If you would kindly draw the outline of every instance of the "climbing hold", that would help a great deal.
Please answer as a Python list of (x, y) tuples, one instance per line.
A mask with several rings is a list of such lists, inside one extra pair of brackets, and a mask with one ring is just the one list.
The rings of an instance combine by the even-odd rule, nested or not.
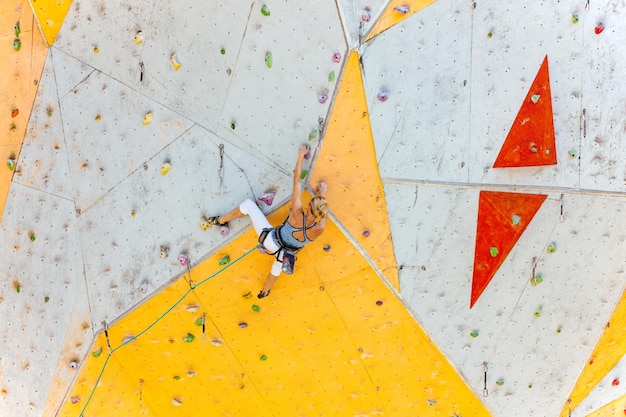
[(533, 94), (531, 97), (531, 101), (535, 104), (539, 101), (540, 97), (541, 96), (537, 94)]
[(174, 375), (176, 376), (173, 376), (173, 380), (179, 380), (182, 378), (178, 375)]
[(534, 312), (534, 316), (536, 317), (540, 317), (542, 313), (542, 308), (540, 305)]
[(236, 125), (233, 121), (230, 126), (232, 130), (235, 130), (236, 129)]
[(72, 404), (76, 404), (76, 403), (80, 402), (80, 397), (76, 396), (72, 396), (70, 399), (70, 401)]
[(341, 60), (341, 55), (339, 51), (335, 50), (332, 55), (331, 61), (337, 63), (339, 63)]
[(230, 261), (230, 257), (229, 255), (225, 255), (219, 260), (218, 265), (221, 266), (228, 264)]
[(137, 215), (137, 214), (136, 210), (132, 210), (131, 212), (131, 216), (134, 217), (138, 216)]
[(226, 51), (225, 48), (221, 48), (220, 50), (220, 54), (225, 55)]
[(490, 38), (493, 36), (492, 30), (491, 32), (490, 30), (487, 34), (487, 37)]
[(148, 287), (149, 289), (149, 284), (148, 280), (143, 280), (140, 285), (138, 289), (139, 292), (144, 294), (147, 293)]
[(154, 118), (153, 112), (149, 112), (144, 115), (142, 122), (145, 125), (150, 125), (153, 120), (153, 116)]
[(604, 28), (604, 27), (602, 23), (599, 23), (595, 28), (594, 30), (596, 35), (598, 35), (603, 32)]
[(258, 199), (267, 205), (270, 206), (273, 204), (273, 200), (276, 194), (276, 192), (274, 191), (269, 191), (258, 197)]
[(328, 78), (328, 82), (334, 82), (336, 77), (335, 72), (336, 71), (331, 71), (329, 74)]
[(135, 34), (134, 38), (134, 42), (139, 45), (140, 44), (144, 41), (144, 35), (142, 31), (139, 31)]
[(193, 342), (195, 340), (195, 336), (193, 334), (189, 333), (187, 333), (187, 334), (183, 339), (184, 342), (189, 343)]
[(383, 305), (383, 301), (379, 300), (377, 300), (376, 303), (377, 306), (381, 306)]
[(163, 176), (167, 174), (172, 168), (172, 166), (171, 164), (166, 162), (161, 167), (161, 175)]
[(266, 361), (267, 359), (267, 355), (264, 354), (260, 356), (260, 360), (262, 361)]
[(504, 384), (504, 380), (501, 378), (497, 380), (496, 383), (497, 385), (502, 386)]
[(252, 293), (253, 292), (249, 291), (248, 292), (242, 295), (242, 296), (244, 299), (248, 299), (252, 298)]
[(160, 248), (160, 256), (162, 259), (166, 259), (169, 255), (169, 249), (167, 246), (161, 245)]
[(388, 98), (388, 92), (386, 91), (380, 91), (377, 95), (377, 99), (381, 102), (386, 102)]
[(52, 117), (53, 113), (53, 109), (50, 105), (46, 110), (47, 110), (47, 115), (48, 117)]
[(193, 370), (188, 370), (187, 372), (187, 376), (190, 377), (194, 377), (198, 374)]
[(15, 168), (15, 160), (11, 158), (10, 158), (8, 159), (7, 160), (7, 166), (12, 172)]
[(98, 47), (94, 47), (93, 50), (94, 53), (99, 53), (100, 51)]
[(618, 378), (615, 378), (612, 382), (612, 386), (616, 386), (620, 385), (620, 382)]
[(304, 159), (308, 160), (309, 158), (310, 160), (311, 155), (310, 151), (308, 152), (304, 155)]
[(202, 316), (195, 320), (195, 325), (198, 326), (202, 326), (204, 323), (204, 316)]
[(247, 323), (243, 322), (241, 322), (237, 325), (241, 328), (242, 328), (242, 329), (247, 327)]
[(270, 11), (267, 5), (263, 5), (260, 10), (262, 15), (265, 16), (270, 16)]
[(521, 217), (519, 215), (515, 214), (512, 217), (512, 224), (515, 225), (519, 224), (521, 220)]
[(181, 254), (178, 256), (178, 260), (181, 266), (186, 266), (190, 263), (190, 259), (188, 255), (186, 254)]
[(574, 13), (573, 15), (572, 13), (571, 19), (572, 23), (576, 24), (577, 22), (578, 24), (579, 18), (578, 14)]
[(433, 406), (438, 402), (434, 399), (428, 399), (426, 400), (428, 405), (431, 406)]
[(577, 156), (577, 151), (573, 149), (571, 149), (568, 151), (568, 155), (573, 158), (576, 158)]
[(101, 116), (100, 115), (96, 115), (94, 119), (96, 120), (94, 121), (99, 121), (101, 120)]
[(212, 339), (211, 340), (211, 344), (216, 347), (219, 347), (223, 345), (223, 343), (220, 339), (214, 338)]
[(45, 296), (44, 298), (44, 302), (47, 303), (49, 302), (50, 298), (49, 296)]
[(260, 312), (260, 307), (258, 305), (254, 304), (253, 304), (251, 308), (252, 308), (252, 310), (256, 312)]
[(172, 53), (170, 57), (170, 60), (174, 69), (177, 71), (179, 70), (182, 65), (178, 60), (177, 55), (176, 53)]
[(496, 257), (497, 256), (499, 252), (497, 248), (495, 247), (490, 247), (490, 254), (492, 257)]
[(126, 344), (130, 342), (132, 342), (136, 340), (136, 337), (133, 335), (127, 335), (129, 336), (125, 336), (122, 340), (122, 344)]
[(562, 332), (562, 328), (560, 327), (559, 326), (556, 330), (556, 333), (561, 333)]
[(102, 347), (101, 347), (96, 350), (92, 352), (92, 356), (97, 358), (98, 357), (101, 355), (103, 350)]
[(323, 249), (325, 252), (329, 252), (331, 248), (331, 246), (329, 245), (325, 245), (323, 248)]
[(192, 313), (192, 314), (198, 311), (199, 309), (199, 305), (195, 303), (193, 303), (186, 306), (186, 310), (190, 313)]
[(175, 406), (182, 406), (183, 404), (183, 403), (182, 399), (177, 397), (173, 397), (171, 403)]
[(368, 237), (370, 236), (370, 231), (366, 230), (362, 233), (363, 236), (367, 238)]
[(325, 289), (325, 287), (323, 286), (321, 286), (319, 287), (320, 291), (324, 291)]
[(35, 234), (31, 232), (29, 235), (30, 235), (29, 237), (32, 242), (34, 242), (36, 239), (35, 235), (33, 235)]
[(20, 293), (21, 291), (21, 286), (17, 285), (15, 288), (17, 293)]
[(543, 282), (543, 278), (541, 274), (537, 274), (531, 278), (530, 281), (531, 285), (534, 286), (535, 286)]
[(17, 51), (19, 51), (21, 48), (21, 41), (19, 39), (15, 39), (12, 44), (13, 49)]
[(11, 117), (13, 118), (17, 117), (17, 116), (19, 113), (19, 109), (15, 108), (16, 109), (13, 109), (11, 113)]
[(309, 142), (310, 141), (315, 140), (318, 136), (318, 130), (316, 129), (314, 130), (312, 130), (308, 137)]
[(361, 15), (361, 20), (364, 22), (369, 22), (371, 18), (371, 11), (367, 8), (366, 8), (362, 10)]
[(265, 61), (266, 65), (268, 68), (272, 68), (273, 62), (273, 57), (272, 53), (268, 51), (265, 56)]
[(554, 253), (556, 250), (556, 244), (554, 242), (550, 242), (552, 243), (548, 244), (546, 251), (549, 253)]
[(327, 93), (320, 93), (318, 97), (318, 101), (320, 104), (324, 104), (328, 99), (329, 97)]
[(220, 227), (220, 234), (223, 236), (227, 236), (229, 234), (230, 230), (230, 228), (226, 225), (224, 225)]
[(69, 364), (70, 368), (74, 369), (78, 369), (78, 362), (75, 360), (73, 360), (69, 362)]
[(308, 174), (308, 170), (302, 170), (300, 175), (300, 179), (303, 180)]
[(394, 9), (397, 12), (401, 14), (406, 14), (410, 12), (410, 8), (408, 6), (404, 5), (399, 5), (401, 6), (395, 6)]
[(474, 338), (476, 338), (479, 334), (480, 333), (476, 330), (472, 330), (470, 333), (470, 336)]
[(15, 37), (18, 38), (21, 32), (20, 29), (19, 21), (17, 21), (14, 25), (14, 27)]

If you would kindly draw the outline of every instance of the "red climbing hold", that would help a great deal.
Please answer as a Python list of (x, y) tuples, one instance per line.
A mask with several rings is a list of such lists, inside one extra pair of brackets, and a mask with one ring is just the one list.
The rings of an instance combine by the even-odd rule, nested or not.
[(603, 24), (601, 23), (597, 25), (594, 30), (596, 35), (598, 35), (603, 32), (604, 28)]
[[(474, 263), (470, 304), (470, 309), (474, 305), (510, 252), (548, 195), (480, 191), (479, 202)], [(491, 249), (497, 247), (497, 252)], [(514, 216), (517, 221), (513, 221)]]
[(553, 114), (548, 65), (548, 57), (546, 56), (531, 86), (493, 166), (495, 168), (518, 167), (553, 165), (557, 164)]
[(612, 382), (612, 386), (616, 386), (620, 385), (620, 382), (618, 378), (615, 378)]

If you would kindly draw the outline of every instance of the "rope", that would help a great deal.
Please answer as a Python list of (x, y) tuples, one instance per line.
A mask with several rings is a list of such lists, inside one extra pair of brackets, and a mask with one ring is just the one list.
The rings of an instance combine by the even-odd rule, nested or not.
[[(257, 245), (213, 274), (204, 279), (197, 284), (190, 287), (175, 303), (143, 330), (136, 335), (132, 340), (134, 341), (153, 327), (177, 306), (196, 288), (204, 284), (204, 283), (220, 274), (225, 270), (235, 264), (258, 248), (258, 245)], [(110, 358), (114, 352), (130, 342), (127, 341), (123, 343), (111, 350), (110, 350), (91, 392), (84, 406), (79, 415), (79, 417), (83, 417), (84, 413), (93, 397), (96, 389), (103, 375)]]

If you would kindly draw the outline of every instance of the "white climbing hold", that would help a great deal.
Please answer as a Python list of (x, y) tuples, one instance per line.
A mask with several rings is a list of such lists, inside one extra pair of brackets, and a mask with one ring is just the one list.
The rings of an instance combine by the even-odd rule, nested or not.
[(182, 406), (183, 404), (183, 403), (182, 399), (177, 397), (173, 397), (172, 400), (172, 405), (177, 406)]
[(72, 360), (69, 364), (69, 366), (73, 369), (78, 369), (78, 362), (76, 360)]
[(192, 314), (198, 311), (199, 309), (199, 305), (195, 303), (193, 303), (186, 306), (186, 310), (190, 313), (192, 313)]

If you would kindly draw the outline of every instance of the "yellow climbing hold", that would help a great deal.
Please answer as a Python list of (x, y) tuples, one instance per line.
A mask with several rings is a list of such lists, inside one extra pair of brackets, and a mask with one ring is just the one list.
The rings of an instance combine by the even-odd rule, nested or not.
[(172, 169), (172, 165), (171, 164), (166, 162), (161, 167), (161, 175), (165, 175)]
[(142, 122), (145, 125), (149, 125), (152, 121), (154, 116), (152, 112), (149, 112), (144, 115)]
[(177, 55), (176, 53), (172, 53), (170, 57), (170, 60), (175, 70), (179, 70), (182, 65), (178, 60)]
[(144, 35), (143, 32), (139, 31), (135, 34), (134, 40), (137, 45), (141, 44), (142, 43), (144, 39)]
[(94, 47), (93, 50), (94, 53), (99, 53), (100, 51), (98, 47)]

